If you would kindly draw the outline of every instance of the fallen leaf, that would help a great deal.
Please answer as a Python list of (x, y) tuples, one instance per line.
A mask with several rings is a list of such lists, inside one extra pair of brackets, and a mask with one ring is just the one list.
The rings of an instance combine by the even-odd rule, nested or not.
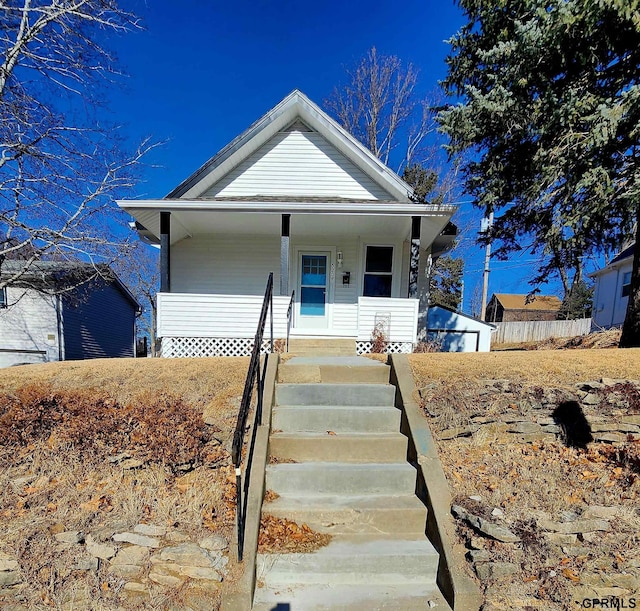
[(563, 576), (570, 580), (574, 582), (579, 582), (580, 580), (579, 576), (575, 574), (575, 572), (568, 568), (565, 568), (561, 571)]

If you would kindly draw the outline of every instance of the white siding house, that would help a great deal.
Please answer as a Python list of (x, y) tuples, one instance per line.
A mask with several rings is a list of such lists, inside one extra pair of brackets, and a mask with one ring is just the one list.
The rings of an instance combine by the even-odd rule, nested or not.
[(592, 323), (594, 328), (607, 329), (613, 327), (620, 327), (624, 322), (627, 308), (633, 262), (633, 258), (635, 246), (631, 245), (621, 251), (607, 266), (591, 274), (595, 281), (592, 316)]
[(293, 92), (161, 200), (122, 200), (117, 203), (134, 217), (142, 237), (161, 245), (161, 289), (158, 299), (158, 331), (164, 356), (186, 356), (246, 353), (253, 337), (269, 272), (274, 272), (274, 331), (277, 338), (287, 335), (287, 310), (292, 302), (291, 336), (304, 337), (336, 337), (353, 339), (361, 351), (366, 351), (375, 325), (383, 324), (390, 349), (409, 351), (427, 327), (419, 328), (420, 313), (426, 311), (428, 262), (446, 248), (454, 237), (449, 230), (454, 207), (413, 202), (410, 187), (298, 90)]

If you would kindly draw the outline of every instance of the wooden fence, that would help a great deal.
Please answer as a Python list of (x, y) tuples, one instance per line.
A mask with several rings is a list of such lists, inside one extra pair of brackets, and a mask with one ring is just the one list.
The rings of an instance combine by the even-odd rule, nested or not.
[(496, 322), (497, 329), (492, 335), (491, 341), (492, 345), (526, 342), (539, 341), (553, 337), (571, 337), (589, 334), (591, 327), (591, 318), (584, 319), (553, 321)]

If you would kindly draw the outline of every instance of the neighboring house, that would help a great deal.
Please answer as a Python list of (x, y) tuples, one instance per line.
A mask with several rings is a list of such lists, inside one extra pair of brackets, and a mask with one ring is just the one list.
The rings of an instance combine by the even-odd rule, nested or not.
[[(95, 275), (96, 267), (86, 264), (38, 261), (12, 285), (0, 290), (0, 367), (20, 364), (108, 357), (133, 357), (135, 342), (135, 319), (141, 307), (130, 292), (107, 266), (98, 266), (100, 276), (85, 283), (86, 279)], [(15, 274), (22, 267), (22, 262), (5, 260), (0, 271), (4, 279)]]
[(530, 296), (523, 294), (493, 294), (486, 308), (485, 315), (485, 320), (490, 323), (499, 322), (544, 321), (556, 320), (562, 303), (557, 296), (541, 295)]
[(494, 325), (442, 306), (430, 306), (428, 314), (428, 340), (435, 343), (438, 349), (448, 352), (490, 352), (491, 340), (491, 334), (495, 329)]
[(607, 266), (589, 275), (595, 280), (592, 316), (592, 323), (594, 328), (608, 328), (620, 326), (624, 323), (628, 303), (635, 246), (633, 244), (622, 250)]
[(455, 236), (445, 231), (455, 207), (412, 202), (412, 188), (298, 90), (293, 92), (161, 200), (118, 201), (134, 218), (142, 236), (161, 245), (161, 290), (158, 296), (158, 331), (164, 356), (185, 356), (246, 354), (252, 344), (268, 274), (274, 272), (274, 319), (275, 337), (286, 336), (288, 306), (293, 295), (291, 336), (353, 338), (359, 352), (368, 351), (374, 326), (384, 326), (390, 351), (410, 351), (420, 336), (425, 338), (427, 325), (428, 281), (426, 272), (431, 260), (447, 249)]

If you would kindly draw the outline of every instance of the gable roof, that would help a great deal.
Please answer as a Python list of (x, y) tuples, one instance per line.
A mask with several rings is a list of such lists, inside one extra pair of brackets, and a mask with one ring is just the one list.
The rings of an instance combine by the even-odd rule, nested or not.
[(384, 164), (342, 127), (299, 90), (294, 90), (278, 104), (250, 126), (247, 130), (238, 136), (167, 195), (166, 199), (192, 199), (199, 198), (280, 132), (293, 125), (297, 128), (316, 132), (358, 169), (390, 195), (392, 200), (405, 203), (409, 202), (414, 189)]
[(0, 278), (5, 279), (21, 274), (11, 285), (20, 288), (32, 289), (46, 293), (53, 294), (68, 291), (95, 280), (109, 284), (114, 283), (116, 287), (132, 304), (137, 311), (141, 310), (141, 306), (135, 297), (118, 276), (107, 264), (96, 264), (68, 261), (34, 261), (24, 273), (20, 273), (24, 266), (24, 262), (19, 260), (4, 260), (0, 269)]
[(513, 310), (556, 311), (560, 309), (562, 302), (557, 296), (549, 295), (540, 295), (530, 296), (526, 294), (493, 294), (492, 299), (495, 298), (502, 305), (505, 310)]

